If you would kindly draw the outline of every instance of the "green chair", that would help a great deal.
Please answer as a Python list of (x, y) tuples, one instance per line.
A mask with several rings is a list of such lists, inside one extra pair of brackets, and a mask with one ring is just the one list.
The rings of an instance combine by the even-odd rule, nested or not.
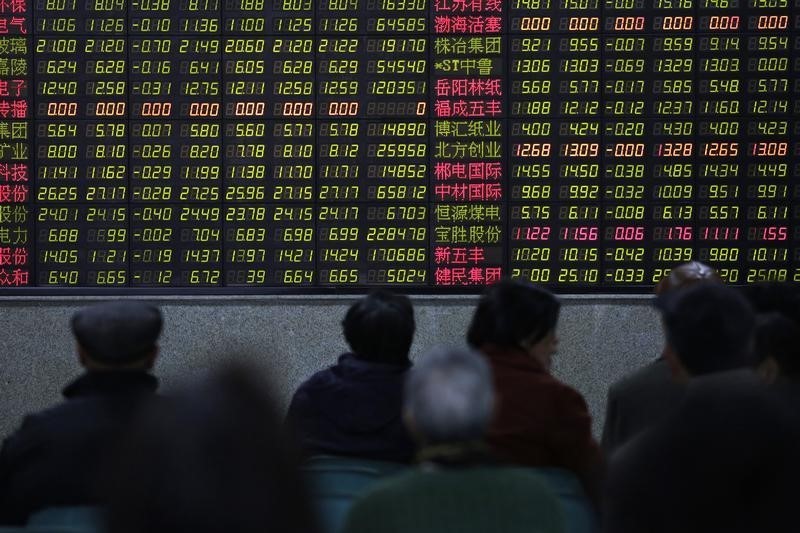
[(385, 478), (405, 471), (409, 467), (403, 464), (372, 460), (338, 456), (317, 455), (311, 458), (302, 466), (311, 490), (312, 499), (323, 533), (339, 533), (343, 527), (346, 516), (354, 500), (377, 482)]
[(581, 483), (574, 473), (568, 470), (560, 468), (533, 468), (532, 470), (538, 474), (561, 502), (565, 517), (566, 533), (595, 533), (599, 530), (596, 514), (591, 503), (588, 499)]
[(31, 515), (24, 530), (27, 533), (103, 533), (105, 527), (103, 514), (101, 508), (86, 506), (76, 506), (74, 507), (52, 507), (41, 510)]

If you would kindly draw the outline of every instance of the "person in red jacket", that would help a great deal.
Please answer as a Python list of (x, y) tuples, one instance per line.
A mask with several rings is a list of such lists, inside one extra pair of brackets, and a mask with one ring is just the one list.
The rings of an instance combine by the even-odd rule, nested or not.
[(488, 288), (479, 302), (468, 331), (467, 339), (470, 345), (482, 352), (489, 360), (498, 397), (498, 407), (488, 435), (488, 443), (497, 457), (508, 462), (534, 467), (560, 467), (573, 471), (582, 481), (590, 497), (596, 501), (602, 468), (602, 454), (591, 432), (591, 419), (585, 399), (575, 390), (551, 375), (551, 363), (558, 344), (556, 329), (560, 304), (551, 293), (522, 281), (504, 280)]

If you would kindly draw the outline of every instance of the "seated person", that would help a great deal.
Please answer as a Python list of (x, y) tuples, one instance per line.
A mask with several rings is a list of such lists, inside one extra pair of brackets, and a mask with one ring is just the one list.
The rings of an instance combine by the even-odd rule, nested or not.
[(555, 332), (560, 304), (549, 292), (520, 281), (504, 280), (488, 288), (480, 300), (468, 331), (467, 339), (470, 345), (478, 349), (487, 357), (493, 372), (498, 405), (487, 439), (492, 450), (501, 460), (533, 467), (559, 467), (571, 470), (580, 478), (590, 498), (596, 501), (602, 469), (602, 456), (591, 432), (591, 420), (585, 400), (579, 393), (550, 374), (552, 356), (556, 350), (558, 339)]
[(62, 390), (66, 401), (42, 412), (26, 417), (20, 428), (5, 441), (0, 452), (0, 524), (24, 524), (31, 513), (47, 507), (89, 505), (96, 503), (95, 484), (101, 464), (135, 414), (144, 399), (151, 397), (159, 383), (150, 373), (158, 352), (157, 342), (162, 326), (161, 312), (156, 308), (138, 301), (120, 301), (91, 306), (76, 313), (72, 318), (72, 328), (77, 344), (78, 359), (86, 372)]
[[(666, 417), (679, 404), (685, 387), (675, 381), (666, 360), (662, 355), (647, 365), (613, 384), (609, 389), (602, 440), (603, 449), (609, 456), (619, 447), (641, 431)], [(676, 266), (657, 285), (655, 291), (656, 295), (684, 288), (699, 282), (723, 283), (721, 279), (714, 269), (700, 262), (694, 261)]]
[(387, 479), (358, 500), (351, 509), (344, 529), (345, 533), (521, 533), (526, 532), (551, 533), (564, 531), (563, 519), (558, 502), (536, 474), (528, 470), (502, 467), (494, 463), (483, 440), (492, 416), (494, 401), (491, 373), (484, 359), (472, 351), (451, 349), (434, 352), (422, 357), (408, 377), (404, 402), (405, 419), (420, 446), (420, 467), (407, 473)]
[(104, 501), (107, 512), (107, 533), (313, 533), (317, 531), (299, 469), (299, 458), (295, 448), (285, 436), (271, 398), (251, 369), (235, 366), (213, 374), (210, 378), (183, 391), (149, 406), (127, 432), (118, 456), (109, 466)]
[[(717, 284), (698, 284), (659, 300), (667, 342), (666, 356), (676, 375), (689, 378), (681, 405), (664, 420), (642, 432), (619, 450), (612, 458), (605, 500), (605, 531), (620, 533), (705, 533), (712, 532), (741, 533), (759, 531), (780, 532), (797, 531), (795, 486), (799, 475), (797, 451), (799, 445), (796, 418), (796, 395), (788, 402), (774, 393), (777, 389), (763, 385), (753, 371), (735, 368), (750, 357), (756, 318), (751, 307), (738, 291)], [(705, 372), (710, 368), (719, 369), (713, 373)]]
[(382, 290), (373, 292), (350, 307), (342, 323), (344, 335), (353, 352), (342, 354), (336, 364), (315, 374), (301, 385), (293, 396), (286, 418), (293, 430), (297, 432), (303, 446), (308, 454), (329, 454), (398, 462), (409, 462), (413, 457), (414, 445), (402, 422), (401, 412), (403, 384), (407, 371), (412, 366), (408, 357), (415, 330), (413, 309), (409, 298)]

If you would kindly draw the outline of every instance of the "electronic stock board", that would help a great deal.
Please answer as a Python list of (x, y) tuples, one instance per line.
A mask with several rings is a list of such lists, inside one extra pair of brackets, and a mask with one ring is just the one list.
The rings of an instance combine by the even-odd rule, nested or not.
[(677, 263), (693, 259), (713, 264), (728, 282), (800, 281), (800, 0), (0, 0), (0, 294), (87, 288), (258, 291), (292, 287), (311, 291), (382, 286), (424, 291), (475, 290), (504, 276), (523, 278), (561, 292), (646, 292)]

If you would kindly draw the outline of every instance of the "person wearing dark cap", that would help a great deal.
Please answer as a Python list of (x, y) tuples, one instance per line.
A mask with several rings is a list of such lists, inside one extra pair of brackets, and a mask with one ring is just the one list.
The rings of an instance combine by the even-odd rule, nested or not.
[(135, 301), (118, 301), (91, 306), (77, 312), (72, 318), (72, 330), (77, 342), (77, 356), (86, 372), (63, 389), (65, 401), (41, 412), (27, 416), (18, 430), (4, 441), (0, 455), (0, 524), (23, 525), (32, 513), (48, 507), (89, 505), (96, 504), (95, 484), (104, 461), (144, 401), (152, 397), (158, 386), (156, 378), (149, 373), (158, 355), (157, 341), (162, 327), (161, 313), (155, 306)]
[[(602, 445), (605, 452), (609, 455), (644, 429), (665, 418), (678, 404), (683, 394), (684, 386), (673, 378), (669, 364), (664, 355), (664, 348), (660, 357), (612, 384), (609, 390), (606, 405), (606, 414), (602, 437)], [(722, 283), (722, 279), (712, 267), (696, 261), (692, 261), (677, 266), (656, 285), (655, 292), (657, 296), (681, 290), (698, 283)]]

